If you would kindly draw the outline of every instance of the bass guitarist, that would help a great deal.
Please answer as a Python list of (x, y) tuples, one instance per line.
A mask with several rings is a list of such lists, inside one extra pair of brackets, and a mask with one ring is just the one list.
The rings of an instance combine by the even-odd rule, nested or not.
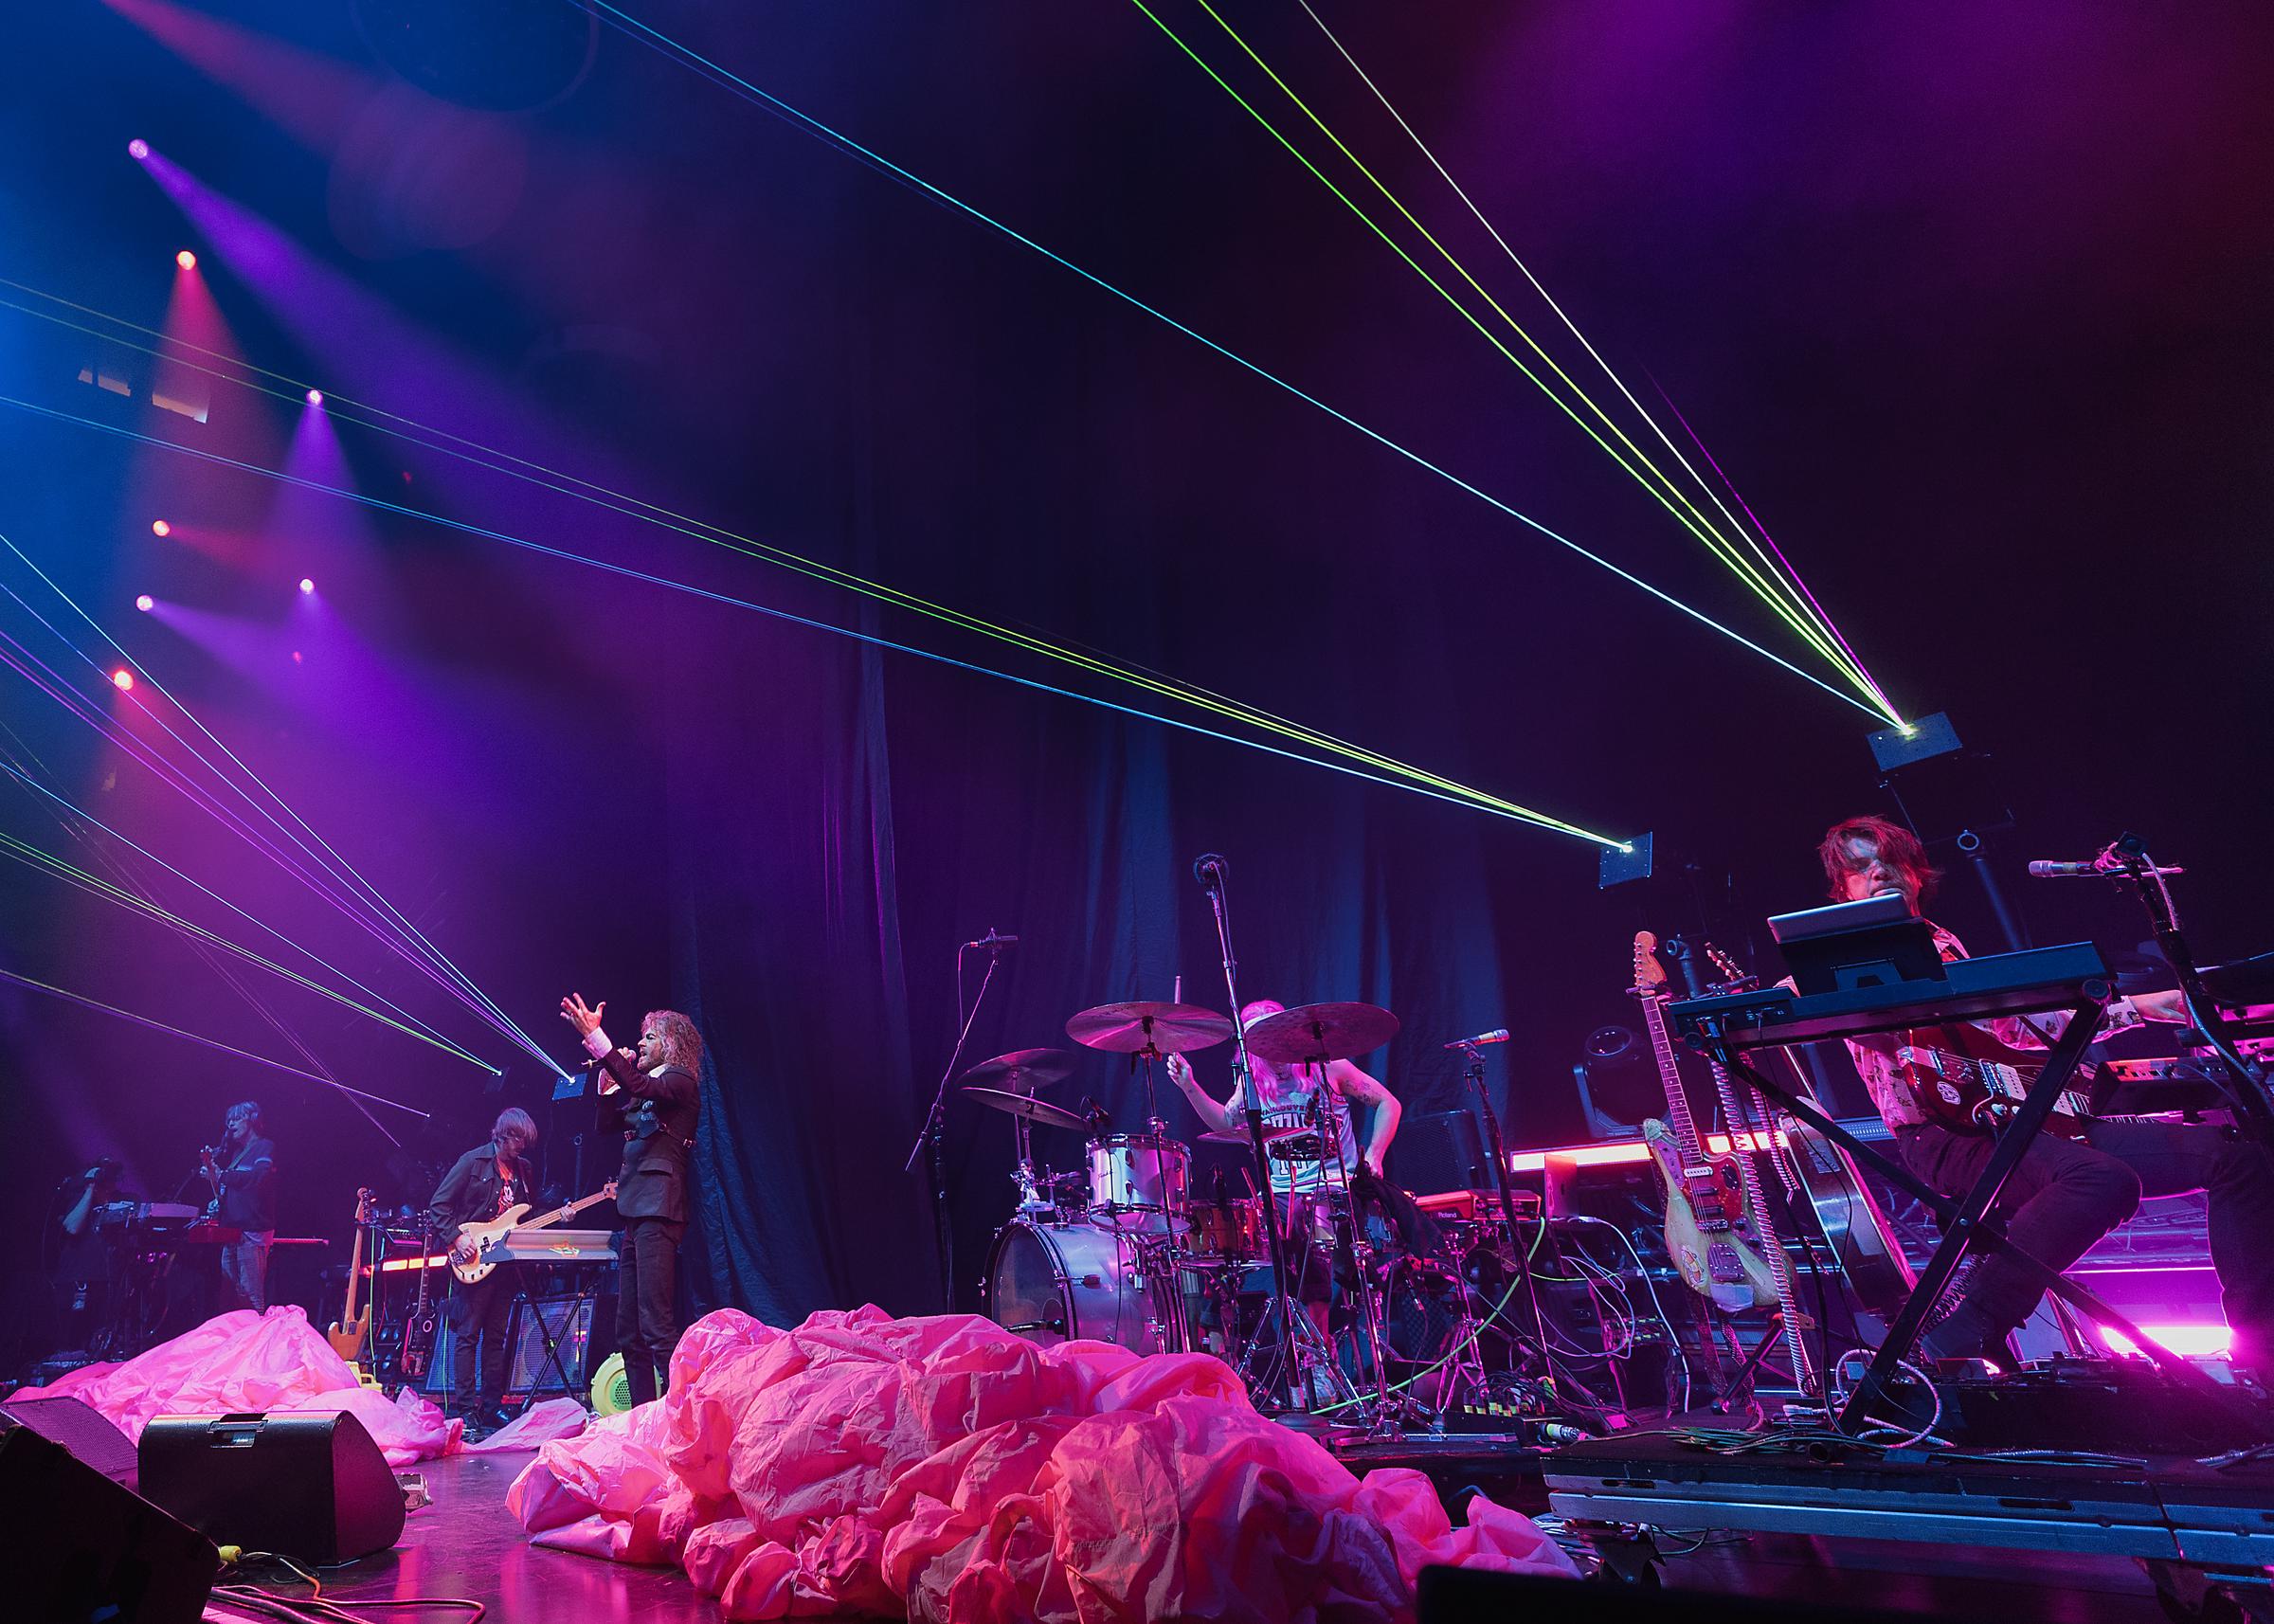
[[(429, 1221), (434, 1239), (448, 1243), (453, 1261), (471, 1255), (471, 1243), (461, 1233), (465, 1225), (491, 1220), (532, 1198), (532, 1177), (526, 1156), (539, 1137), (533, 1119), (520, 1108), (507, 1108), (495, 1121), (492, 1140), (462, 1154), (439, 1185), (430, 1203)], [(450, 1321), (455, 1341), (451, 1407), (472, 1434), (487, 1433), (508, 1420), (500, 1407), (508, 1353), (507, 1339), (512, 1307), (516, 1291), (513, 1274), (501, 1266), (478, 1282), (453, 1281)]]
[[(2210, 1243), (2233, 1339), (2231, 1358), (2236, 1364), (2263, 1370), (2274, 1362), (2274, 1260), (2263, 1241), (2274, 1229), (2274, 1162), (2256, 1142), (2218, 1126), (2070, 1115), (2034, 1137), (2006, 1186), (1999, 1208), (2012, 1243), (2051, 1269), (2066, 1270), (2113, 1228), (2132, 1217), (2140, 1200), (2208, 1190)], [(1939, 1028), (1875, 1035), (1848, 1042), (1862, 1078), (1910, 1170), (1945, 1196), (1961, 1197), (1970, 1190), (1994, 1149), (1994, 1133), (1936, 1121), (1919, 1094), (1935, 1084), (1906, 1061), (1904, 1051), (1937, 1046)], [(1895, 891), (1918, 912), (1939, 878), (1911, 831), (1884, 818), (1861, 815), (1828, 829), (1818, 850), (1832, 899), (1850, 902)], [(2004, 1365), (2006, 1338), (2032, 1313), (2042, 1295), (2035, 1277), (1993, 1248), (1981, 1254), (1956, 1309), (1920, 1340), (1928, 1357), (1986, 1357)], [(2178, 992), (2158, 992), (2118, 999), (2108, 1008), (2103, 1035), (2151, 1020), (2184, 1022), (2188, 1019)], [(1972, 1024), (2011, 1050), (2043, 1050), (2060, 1034), (2066, 1016), (2009, 1018)], [(1946, 962), (1968, 956), (1957, 937), (1936, 925), (1934, 942)]]

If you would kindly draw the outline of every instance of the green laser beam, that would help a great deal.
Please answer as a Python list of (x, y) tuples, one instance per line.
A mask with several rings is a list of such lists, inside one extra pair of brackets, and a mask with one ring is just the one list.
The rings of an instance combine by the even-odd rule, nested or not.
[(1703, 489), (1733, 531), (1743, 536), (1762, 565), (1790, 577), (1807, 600), (1814, 616), (1838, 641), (1878, 701), (1892, 715), (1898, 714), (1889, 699), (1794, 568), (1778, 549), (1775, 565), (1752, 532), (1730, 512), (1718, 488), (1695, 468), (1686, 454), (1510, 244), (1434, 151), (1308, 0), (1296, 0), (1321, 32), (1538, 295), (1689, 477)]
[(1628, 843), (1508, 803), (1510, 811), (1265, 743), (912, 645), (849, 628), (505, 532), (248, 463), (132, 430), (0, 395), (1, 405), (296, 486), (573, 563), (873, 646), (997, 679), (1188, 732), (1564, 834), (1599, 845), (1628, 850)]
[(1881, 713), (1578, 542), (1544, 524), (1145, 300), (860, 143), (604, 0), (579, 0), (582, 5), (625, 34), (742, 99), (776, 113), (860, 161), (1040, 255), (1105, 293), (1124, 302), (1508, 516), (1874, 719), (1882, 719)]
[(259, 918), (57, 792), (41, 784), (13, 764), (0, 763), (0, 769), (84, 823), (139, 856), (326, 970), (338, 979), (472, 1063), (498, 1075), (498, 1070), (447, 1040), (439, 1031), (270, 924)]
[[(489, 1014), (490, 1023), (547, 1067), (554, 1064), (542, 1048), (397, 910), (190, 709), (177, 697), (6, 535), (0, 533), (0, 546), (6, 546), (59, 600), (117, 651), (149, 686), (166, 699), (299, 826), (335, 863), (334, 876), (351, 877), (376, 905), (394, 919), (407, 941), (423, 948), (431, 962), (459, 984)], [(238, 785), (208, 761), (138, 695), (129, 694), (129, 700), (149, 716), (289, 839), (299, 840)], [(92, 667), (94, 663), (34, 611), (28, 611)]]
[(103, 899), (163, 923), (182, 934), (210, 944), (414, 1039), (496, 1073), (495, 1069), (444, 1039), (435, 1038), (196, 924), (150, 900), (138, 896), (51, 853), (0, 831), (0, 854), (63, 880)]
[[(857, 593), (1224, 716), (1436, 787), (1453, 796), (1507, 810), (1517, 804), (1222, 695), (994, 623), (637, 498), (343, 396), (327, 395), (327, 406), (343, 404), (354, 409), (334, 413), (335, 420), (379, 432), (643, 522), (752, 557)], [(293, 394), (164, 353), (152, 346), (108, 339), (255, 392), (288, 401), (307, 387), (286, 377)], [(355, 415), (364, 409), (520, 466), (508, 467)], [(95, 331), (0, 298), (0, 305), (97, 336)], [(85, 312), (146, 333), (152, 332), (99, 312)], [(239, 361), (247, 370), (281, 379), (280, 375)], [(533, 469), (549, 478), (539, 478), (519, 469)]]
[(430, 1113), (343, 1083), (334, 1078), (297, 1068), (85, 996), (0, 967), (0, 980), (35, 990), (256, 1063), (264, 1067), (315, 1082), (364, 1100), (383, 1104), (422, 1118), (430, 1117)]
[(1686, 529), (1732, 568), (1733, 571), (1795, 634), (1868, 695), (1868, 690), (1848, 670), (1833, 643), (1818, 631), (1778, 592), (1766, 587), (1727, 542), (1684, 513), (1666, 494), (1643, 479), (1627, 460), (1511, 349), (1264, 115), (1142, 0), (1130, 0), (1134, 6), (1398, 256), (1435, 292), (1608, 455)]

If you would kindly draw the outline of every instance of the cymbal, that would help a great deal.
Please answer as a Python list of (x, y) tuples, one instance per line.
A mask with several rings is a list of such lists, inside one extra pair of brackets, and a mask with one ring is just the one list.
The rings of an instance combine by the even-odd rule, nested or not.
[(1277, 1065), (1348, 1058), (1381, 1047), (1400, 1029), (1399, 1018), (1384, 1008), (1359, 1002), (1332, 1002), (1293, 1007), (1263, 1018), (1246, 1030), (1246, 1045), (1250, 1054)]
[(962, 1074), (957, 1080), (966, 1084), (997, 1082), (1013, 1092), (1026, 1093), (1053, 1085), (1074, 1074), (1075, 1057), (1066, 1051), (1050, 1048), (1033, 1048), (1004, 1054), (978, 1063)]
[(1132, 1001), (1097, 1006), (1078, 1013), (1066, 1023), (1069, 1037), (1086, 1047), (1113, 1053), (1135, 1054), (1150, 1047), (1163, 1054), (1191, 1053), (1221, 1042), (1233, 1036), (1233, 1022), (1204, 1007), (1166, 1002)]
[(1039, 1124), (1083, 1131), (1089, 1125), (1084, 1117), (1024, 1093), (976, 1085), (966, 1085), (961, 1092), (974, 1095), (982, 1104)]

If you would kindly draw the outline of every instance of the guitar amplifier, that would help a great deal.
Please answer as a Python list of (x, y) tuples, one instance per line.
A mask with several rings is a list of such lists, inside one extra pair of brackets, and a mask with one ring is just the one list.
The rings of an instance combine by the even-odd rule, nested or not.
[(1408, 1120), (1392, 1148), (1396, 1182), (1416, 1196), (1493, 1188), (1495, 1177), (1474, 1115), (1465, 1111), (1420, 1114)]

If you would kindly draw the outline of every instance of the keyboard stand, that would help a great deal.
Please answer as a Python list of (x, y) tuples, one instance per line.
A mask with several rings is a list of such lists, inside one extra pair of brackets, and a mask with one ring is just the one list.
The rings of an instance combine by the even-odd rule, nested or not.
[[(1840, 1429), (1859, 1434), (1913, 1347), (1932, 1309), (1965, 1257), (1981, 1245), (1995, 1246), (2036, 1274), (2045, 1288), (2131, 1340), (2137, 1347), (2185, 1381), (2209, 1390), (2224, 1391), (2181, 1357), (2161, 1347), (2109, 1304), (2014, 1245), (1993, 1212), (2005, 1185), (2068, 1083), (2096, 1030), (2108, 991), (2106, 982), (2092, 981), (2071, 989), (2070, 1020), (2018, 1109), (1998, 1134), (1996, 1146), (1973, 1188), (1960, 1200), (1945, 1198), (1892, 1157), (1863, 1142), (1796, 1092), (1770, 1079), (1745, 1057), (1745, 1052), (1812, 1040), (1829, 1034), (1796, 1028), (1789, 1033), (1746, 1019), (1794, 999), (1790, 992), (1769, 992), (1672, 1004), (1667, 1011), (1690, 1042), (1751, 1086), (1840, 1145), (1895, 1186), (1913, 1196), (1936, 1215), (1942, 1236), (1911, 1295), (1890, 1326), (1867, 1373), (1836, 1417)], [(1841, 1037), (1941, 1022), (1949, 1018), (1910, 1006), (1889, 1011), (1868, 1024), (1850, 1024)], [(2037, 1010), (2063, 1006), (2050, 997)]]

